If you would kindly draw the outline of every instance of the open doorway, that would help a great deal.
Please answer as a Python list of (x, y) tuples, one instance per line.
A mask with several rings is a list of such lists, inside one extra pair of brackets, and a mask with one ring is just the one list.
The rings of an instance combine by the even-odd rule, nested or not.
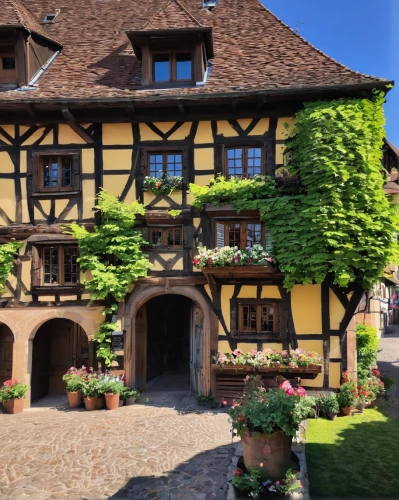
[(38, 330), (33, 340), (32, 364), (31, 379), (31, 401), (33, 402), (50, 395), (60, 395), (65, 393), (65, 384), (62, 379), (67, 369), (73, 366), (81, 367), (83, 365), (90, 366), (89, 345), (87, 336), (81, 327), (77, 324), (70, 320), (64, 319), (52, 319), (43, 324)]
[(14, 338), (13, 334), (11, 330), (8, 326), (3, 323), (0, 323), (0, 386), (2, 386), (5, 381), (12, 379), (13, 357), (13, 352)]

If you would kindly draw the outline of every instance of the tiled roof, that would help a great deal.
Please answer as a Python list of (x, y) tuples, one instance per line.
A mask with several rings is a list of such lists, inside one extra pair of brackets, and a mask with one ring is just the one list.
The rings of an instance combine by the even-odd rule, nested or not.
[(53, 41), (52, 37), (47, 34), (35, 16), (23, 2), (19, 0), (2, 0), (0, 3), (0, 27), (20, 27), (44, 37)]
[(201, 25), (181, 4), (178, 0), (170, 0), (166, 5), (161, 8), (159, 12), (144, 25), (142, 29), (145, 30), (167, 29), (186, 28), (194, 28), (201, 27)]
[[(40, 79), (36, 89), (26, 92), (9, 91), (0, 93), (0, 100), (71, 99), (137, 98), (144, 99), (150, 96), (161, 96), (215, 94), (234, 92), (289, 90), (334, 86), (373, 84), (382, 86), (386, 80), (361, 74), (351, 70), (315, 48), (278, 19), (257, 0), (220, 0), (218, 7), (210, 11), (202, 7), (202, 0), (76, 0), (60, 3), (55, 0), (24, 0), (24, 4), (40, 19), (57, 8), (62, 8), (54, 24), (40, 26), (47, 35), (63, 44), (63, 50)], [(174, 27), (178, 21), (213, 27), (215, 55), (207, 83), (202, 87), (171, 89), (141, 89), (141, 67), (126, 36), (126, 30), (139, 30), (152, 28), (159, 18), (160, 27)], [(0, 10), (9, 4), (10, 0), (0, 0)]]

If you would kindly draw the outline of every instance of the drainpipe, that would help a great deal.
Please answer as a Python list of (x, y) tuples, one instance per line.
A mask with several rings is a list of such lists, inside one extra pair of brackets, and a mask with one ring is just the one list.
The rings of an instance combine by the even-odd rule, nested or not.
[(35, 84), (46, 70), (48, 69), (58, 55), (59, 55), (60, 51), (56, 51), (52, 56), (40, 69), (29, 82), (27, 86), (34, 86)]

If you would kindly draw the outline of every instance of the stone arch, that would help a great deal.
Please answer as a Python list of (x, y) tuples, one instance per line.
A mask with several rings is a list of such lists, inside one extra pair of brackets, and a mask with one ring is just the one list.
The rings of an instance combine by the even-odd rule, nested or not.
[(124, 314), (124, 327), (127, 333), (126, 337), (125, 356), (125, 370), (128, 383), (134, 386), (135, 381), (134, 378), (133, 363), (135, 362), (135, 318), (138, 311), (144, 304), (153, 298), (158, 296), (171, 294), (182, 295), (191, 299), (197, 305), (201, 308), (204, 316), (204, 322), (203, 329), (204, 333), (202, 350), (203, 354), (202, 364), (203, 368), (202, 393), (209, 394), (211, 390), (211, 350), (217, 349), (218, 335), (218, 320), (211, 307), (210, 301), (194, 286), (155, 286), (137, 285), (129, 297), (126, 304)]
[(36, 317), (34, 317), (25, 325), (26, 329), (30, 332), (29, 336), (29, 340), (32, 341), (40, 327), (48, 321), (52, 319), (66, 319), (78, 324), (85, 332), (89, 339), (93, 338), (98, 325), (94, 320), (86, 317), (83, 312), (74, 310), (66, 310), (62, 311), (52, 310), (50, 311), (44, 311), (43, 314), (38, 313)]

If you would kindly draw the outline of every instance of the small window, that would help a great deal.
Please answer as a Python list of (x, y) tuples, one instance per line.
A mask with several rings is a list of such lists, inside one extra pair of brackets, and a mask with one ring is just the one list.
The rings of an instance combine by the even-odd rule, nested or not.
[(181, 152), (155, 152), (148, 154), (148, 175), (151, 177), (160, 177), (164, 173), (170, 176), (183, 176), (183, 156)]
[(15, 70), (15, 58), (13, 57), (3, 57), (2, 60), (2, 66), (3, 70)]
[(182, 248), (183, 244), (182, 235), (182, 227), (174, 228), (151, 228), (149, 232), (149, 237), (150, 243), (158, 247), (178, 248)]
[(17, 83), (17, 73), (16, 62), (15, 49), (13, 45), (0, 45), (0, 60), (1, 58), (0, 67), (0, 83)]
[(253, 178), (255, 175), (259, 175), (263, 173), (263, 158), (262, 153), (263, 151), (261, 147), (236, 147), (232, 148), (228, 148), (226, 154), (227, 155), (226, 162), (226, 176), (240, 176), (249, 178)]
[(39, 267), (35, 270), (38, 278), (35, 286), (74, 286), (78, 284), (79, 280), (79, 267), (77, 262), (78, 254), (78, 246), (50, 245), (52, 246), (44, 246), (39, 249), (39, 262), (33, 265)]
[(239, 304), (238, 319), (238, 327), (239, 333), (264, 334), (277, 334), (278, 330), (278, 316), (277, 305), (273, 303), (255, 304), (247, 303), (249, 304)]
[(56, 18), (60, 12), (60, 10), (57, 10), (55, 13), (47, 14), (44, 19), (43, 22), (44, 23), (54, 23)]
[(56, 154), (52, 155), (38, 155), (37, 171), (34, 177), (34, 191), (43, 192), (49, 192), (76, 191), (80, 190), (80, 158), (78, 154), (60, 155)]
[(192, 52), (167, 52), (163, 53), (153, 53), (153, 79), (154, 83), (171, 82), (176, 82), (193, 81)]
[(241, 249), (248, 246), (252, 247), (256, 244), (264, 246), (265, 244), (265, 232), (261, 223), (254, 221), (246, 221), (232, 222), (216, 222), (216, 245), (219, 249), (224, 246), (228, 246), (232, 247), (236, 246)]

